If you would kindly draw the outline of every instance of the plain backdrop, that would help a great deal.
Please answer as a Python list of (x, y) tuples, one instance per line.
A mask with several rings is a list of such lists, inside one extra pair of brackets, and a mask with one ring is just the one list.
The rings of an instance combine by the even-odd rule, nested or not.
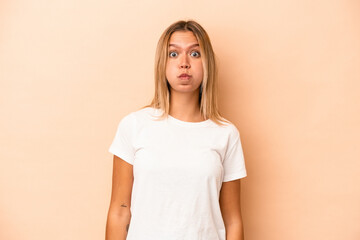
[(208, 32), (219, 63), (220, 97), (219, 101), (221, 114), (234, 123), (240, 131), (248, 176), (241, 180), (241, 202), (246, 240), (360, 240), (360, 150), (359, 146), (360, 126), (360, 2), (353, 0), (328, 0), (218, 1), (192, 0), (176, 1), (155, 0), (150, 1), (110, 0), (106, 1), (62, 0), (47, 1), (3, 0), (0, 6), (0, 240), (87, 240), (104, 239), (106, 219), (111, 194), (112, 156), (108, 151), (118, 123), (123, 116), (149, 103), (154, 95), (153, 69), (156, 44), (161, 34), (167, 26), (180, 19), (198, 21)]

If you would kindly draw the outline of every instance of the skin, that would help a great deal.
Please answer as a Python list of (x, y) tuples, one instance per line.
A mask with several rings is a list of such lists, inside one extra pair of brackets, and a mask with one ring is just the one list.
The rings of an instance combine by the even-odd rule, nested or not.
[(241, 211), (240, 197), (241, 189), (240, 178), (235, 180), (222, 183), (222, 187), (220, 191), (220, 197), (219, 199), (220, 207), (226, 231), (226, 240), (244, 240), (244, 231), (242, 218)]
[[(166, 67), (166, 77), (170, 85), (170, 115), (183, 121), (196, 122), (206, 120), (201, 117), (198, 100), (200, 91), (199, 87), (202, 81), (203, 73), (202, 61), (199, 47), (197, 39), (191, 31), (176, 31), (171, 35), (169, 46), (169, 54)], [(221, 188), (219, 202), (226, 230), (226, 240), (244, 240), (244, 235), (241, 212), (240, 199), (240, 179), (223, 183)], [(193, 76), (188, 80), (182, 80), (177, 77), (184, 72)]]
[(131, 218), (130, 206), (131, 200), (131, 196), (133, 184), (133, 166), (122, 159), (114, 155), (113, 160), (112, 191), (110, 205), (107, 218), (106, 231), (105, 236), (105, 240), (126, 240), (126, 238)]
[[(166, 65), (166, 77), (170, 85), (170, 115), (182, 121), (195, 122), (204, 121), (204, 120), (200, 113), (200, 107), (198, 101), (200, 90), (200, 86), (203, 76), (203, 70), (201, 57), (197, 39), (191, 31), (176, 31), (171, 36), (169, 46), (169, 53)], [(188, 80), (181, 80), (178, 76), (183, 73), (186, 73), (193, 76)], [(193, 45), (197, 43), (197, 47)]]
[[(170, 108), (170, 115), (182, 121), (195, 122), (204, 121), (200, 113), (198, 101), (200, 86), (203, 76), (203, 72), (202, 63), (199, 46), (193, 46), (198, 43), (193, 33), (188, 31), (178, 31), (173, 33), (170, 39), (170, 44), (175, 46), (169, 46), (169, 56), (166, 67), (166, 77), (171, 87)], [(133, 183), (133, 166), (122, 159), (114, 155), (113, 162), (112, 191), (110, 204), (107, 219), (105, 240), (126, 240), (128, 230), (131, 218), (130, 206)], [(221, 188), (219, 202), (226, 230), (226, 240), (242, 240), (244, 239), (240, 205), (240, 179), (223, 183)], [(184, 72), (193, 76), (188, 80), (182, 80), (177, 77)]]

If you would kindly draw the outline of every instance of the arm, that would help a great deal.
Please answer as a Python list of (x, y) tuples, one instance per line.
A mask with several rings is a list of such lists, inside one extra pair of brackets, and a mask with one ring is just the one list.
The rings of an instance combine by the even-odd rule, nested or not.
[(112, 190), (111, 199), (110, 205), (107, 217), (106, 229), (105, 240), (126, 240), (128, 230), (131, 217), (130, 206), (133, 181), (133, 166), (115, 155), (114, 154), (113, 165)]
[(232, 181), (227, 182), (223, 182), (222, 187), (220, 193), (220, 197), (219, 201), (223, 219), (226, 231), (226, 240), (244, 240), (244, 232), (242, 218), (241, 214), (240, 197), (240, 178)]

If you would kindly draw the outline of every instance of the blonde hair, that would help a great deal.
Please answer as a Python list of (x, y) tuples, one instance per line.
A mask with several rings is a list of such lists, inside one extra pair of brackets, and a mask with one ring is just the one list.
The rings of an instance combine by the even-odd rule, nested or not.
[(183, 19), (170, 25), (162, 34), (158, 42), (156, 51), (154, 71), (155, 89), (155, 94), (151, 103), (142, 108), (151, 107), (163, 110), (163, 114), (159, 116), (158, 120), (164, 119), (168, 116), (170, 107), (170, 95), (169, 84), (166, 78), (166, 64), (168, 57), (168, 48), (171, 35), (176, 31), (191, 31), (195, 36), (199, 44), (203, 68), (204, 72), (203, 76), (203, 80), (200, 86), (199, 102), (201, 115), (206, 119), (210, 119), (219, 125), (223, 125), (222, 121), (229, 122), (229, 121), (221, 116), (218, 107), (217, 99), (218, 97), (218, 89), (217, 66), (214, 52), (208, 35), (200, 24), (193, 20), (184, 21)]

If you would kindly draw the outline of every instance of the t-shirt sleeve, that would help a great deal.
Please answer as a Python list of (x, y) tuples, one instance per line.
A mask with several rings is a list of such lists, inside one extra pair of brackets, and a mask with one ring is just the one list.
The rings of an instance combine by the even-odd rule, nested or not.
[(116, 133), (112, 143), (109, 149), (109, 152), (117, 156), (127, 162), (133, 165), (134, 159), (134, 152), (135, 154), (134, 148), (132, 143), (133, 137), (132, 139), (134, 128), (135, 127), (133, 127), (135, 123), (132, 114), (129, 114), (124, 117), (123, 117), (118, 125)]
[(224, 182), (226, 182), (246, 177), (247, 175), (242, 147), (240, 136), (239, 132), (235, 126), (233, 126), (233, 128), (232, 132), (230, 136), (228, 148), (227, 148), (223, 163), (224, 173), (223, 183)]

